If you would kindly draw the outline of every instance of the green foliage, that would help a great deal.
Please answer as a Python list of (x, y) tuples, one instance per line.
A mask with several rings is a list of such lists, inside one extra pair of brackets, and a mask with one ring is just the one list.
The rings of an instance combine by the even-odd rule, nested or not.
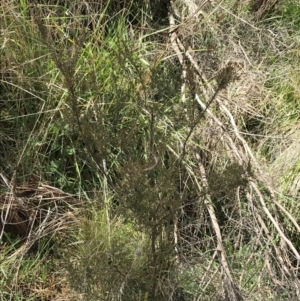
[(281, 17), (283, 22), (289, 26), (292, 26), (294, 30), (300, 30), (300, 11), (299, 2), (296, 0), (289, 0), (279, 3), (277, 8), (278, 12), (277, 12)]

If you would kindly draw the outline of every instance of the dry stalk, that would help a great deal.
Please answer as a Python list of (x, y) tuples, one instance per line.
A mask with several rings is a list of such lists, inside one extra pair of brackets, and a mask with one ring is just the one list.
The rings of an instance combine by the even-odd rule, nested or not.
[[(248, 203), (248, 209), (255, 220), (257, 227), (254, 228), (257, 239), (257, 244), (262, 245), (261, 239), (265, 239), (270, 246), (275, 256), (275, 260), (268, 259), (270, 271), (270, 276), (273, 272), (272, 267), (273, 262), (281, 270), (284, 277), (291, 277), (293, 274), (293, 270), (298, 269), (300, 265), (300, 256), (298, 251), (291, 241), (284, 232), (283, 225), (280, 225), (276, 218), (269, 208), (272, 203), (288, 218), (300, 235), (300, 227), (294, 217), (276, 200), (275, 191), (269, 181), (268, 177), (253, 153), (249, 145), (240, 132), (230, 108), (218, 94), (219, 89), (225, 89), (230, 82), (239, 78), (244, 65), (237, 61), (233, 61), (228, 64), (218, 72), (215, 78), (216, 85), (213, 85), (210, 79), (206, 75), (204, 70), (194, 58), (195, 49), (193, 49), (192, 42), (188, 43), (184, 42), (180, 31), (183, 27), (176, 27), (174, 15), (170, 14), (169, 18), (170, 28), (170, 42), (179, 62), (182, 66), (183, 74), (182, 73), (183, 83), (181, 91), (183, 103), (186, 99), (186, 88), (193, 90), (192, 101), (196, 101), (208, 119), (221, 131), (222, 135), (220, 139), (224, 144), (233, 161), (237, 162), (243, 169), (244, 175), (248, 182), (246, 196)], [(195, 151), (195, 156), (198, 162), (198, 173), (200, 172), (200, 184), (202, 191), (200, 193), (204, 199), (205, 205), (210, 217), (212, 227), (216, 235), (217, 248), (224, 278), (223, 284), (228, 300), (243, 300), (233, 281), (223, 244), (220, 229), (217, 218), (208, 193), (208, 185), (205, 169), (201, 161), (200, 155)], [(296, 262), (296, 268), (293, 267), (288, 257), (286, 249), (290, 249)], [(218, 110), (217, 111), (210, 110), (211, 103), (211, 99), (213, 99)], [(281, 247), (277, 246), (274, 240), (277, 235), (281, 238)], [(269, 199), (266, 199), (260, 189), (258, 183), (263, 184), (264, 190)], [(204, 99), (204, 102), (195, 91), (194, 86), (196, 85)], [(186, 3), (190, 10), (193, 11), (194, 1)], [(299, 280), (295, 279), (294, 283), (297, 291), (299, 290)], [(269, 220), (274, 227), (275, 231), (267, 226)], [(209, 14), (202, 12), (203, 19), (207, 18)], [(193, 170), (190, 173), (197, 177), (197, 171)], [(176, 17), (180, 20), (180, 14), (176, 13)], [(184, 151), (188, 145), (184, 145), (183, 153)], [(190, 83), (191, 78), (196, 82)], [(189, 68), (188, 72), (186, 66), (188, 63)], [(192, 16), (188, 23), (191, 24)], [(172, 11), (177, 12), (176, 7)], [(195, 73), (192, 76), (187, 73)], [(245, 60), (250, 60), (247, 56)], [(188, 138), (185, 144), (188, 144)], [(269, 257), (273, 254), (269, 253)]]
[(242, 301), (243, 299), (239, 290), (235, 285), (231, 273), (223, 243), (222, 237), (216, 214), (208, 193), (208, 183), (206, 174), (204, 166), (201, 162), (201, 158), (199, 154), (195, 153), (196, 158), (198, 162), (198, 164), (201, 180), (203, 186), (204, 194), (204, 199), (205, 197), (204, 203), (209, 213), (213, 228), (217, 238), (217, 249), (221, 266), (222, 266), (223, 284), (224, 289), (227, 300), (234, 301)]

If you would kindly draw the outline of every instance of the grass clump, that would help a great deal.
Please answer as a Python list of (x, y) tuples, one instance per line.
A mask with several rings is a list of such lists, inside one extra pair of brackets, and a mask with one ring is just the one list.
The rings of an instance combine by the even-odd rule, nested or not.
[(0, 287), (1, 291), (0, 296), (1, 300), (9, 300), (13, 297), (16, 300), (51, 300), (60, 292), (69, 290), (68, 289), (63, 282), (63, 275), (58, 273), (58, 261), (52, 260), (51, 259), (52, 248), (48, 240), (45, 239), (39, 242), (29, 253), (21, 252), (22, 246), (21, 248), (22, 242), (18, 239), (9, 239), (6, 243), (1, 245), (1, 278)]
[(134, 226), (121, 220), (116, 218), (109, 220), (104, 210), (98, 210), (94, 209), (82, 222), (82, 226), (75, 240), (77, 243), (72, 249), (70, 253), (70, 278), (74, 288), (83, 294), (90, 300), (125, 298), (129, 300), (143, 300), (146, 293), (145, 280), (146, 266), (147, 261), (145, 249), (147, 249), (147, 243), (146, 239), (142, 233), (134, 230)]

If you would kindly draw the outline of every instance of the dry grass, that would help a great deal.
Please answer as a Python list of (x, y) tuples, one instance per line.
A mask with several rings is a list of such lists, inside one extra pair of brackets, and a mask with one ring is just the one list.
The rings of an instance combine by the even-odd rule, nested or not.
[[(15, 176), (10, 182), (1, 172), (6, 191), (1, 195), (1, 237), (8, 240), (4, 262), (18, 259), (18, 271), (36, 245), (38, 253), (41, 242), (53, 240), (61, 253), (54, 256), (53, 261), (68, 260), (69, 279), (48, 271), (39, 288), (30, 285), (24, 288), (30, 298), (38, 291), (40, 299), (50, 300), (70, 294), (68, 280), (77, 292), (90, 300), (161, 300), (181, 298), (188, 300), (210, 300), (218, 298), (233, 301), (266, 299), (295, 300), (299, 297), (299, 228), (296, 202), (299, 188), (297, 152), (298, 148), (297, 70), (292, 71), (290, 62), (280, 69), (296, 46), (285, 28), (257, 20), (275, 10), (273, 1), (264, 1), (260, 7), (241, 1), (234, 9), (230, 0), (217, 4), (212, 2), (174, 1), (164, 25), (156, 29), (149, 26), (153, 20), (144, 16), (128, 26), (128, 16), (116, 14), (112, 17), (92, 15), (99, 21), (92, 32), (88, 32), (74, 15), (67, 20), (62, 17), (59, 6), (43, 8), (31, 19), (14, 18), (20, 8), (5, 2), (3, 19), (16, 29), (3, 42), (7, 67), (2, 67), (2, 83), (10, 93), (18, 94), (13, 109), (5, 102), (1, 116), (4, 126), (1, 136), (7, 148), (11, 144), (17, 156), (7, 156), (7, 174), (11, 174), (14, 166), (18, 166), (25, 186), (17, 185)], [(88, 200), (83, 204), (75, 195), (64, 192), (65, 188), (94, 198), (93, 206)], [(42, 181), (37, 185), (28, 185), (28, 175), (37, 170)], [(27, 131), (11, 133), (10, 129), (18, 126)], [(9, 240), (11, 235), (22, 240), (15, 245)], [(111, 17), (116, 20), (114, 29), (108, 29), (107, 24), (113, 24)], [(22, 42), (29, 53), (19, 52)], [(25, 99), (29, 95), (35, 99), (35, 105)], [(38, 41), (36, 49), (27, 39)], [(70, 35), (65, 35), (65, 25), (69, 25)], [(17, 277), (14, 287), (23, 282)], [(36, 65), (23, 64), (36, 61)]]

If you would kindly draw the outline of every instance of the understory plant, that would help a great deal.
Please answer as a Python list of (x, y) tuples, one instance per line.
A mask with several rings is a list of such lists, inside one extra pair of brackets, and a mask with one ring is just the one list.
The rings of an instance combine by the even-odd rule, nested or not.
[[(299, 292), (298, 265), (300, 259), (297, 200), (299, 196), (297, 151), (298, 97), (297, 83), (298, 42), (293, 42), (298, 26), (285, 26), (277, 20), (279, 12), (290, 12), (291, 3), (276, 5), (272, 1), (259, 5), (251, 1), (224, 1), (218, 4), (206, 1), (104, 1), (97, 3), (91, 1), (39, 2), (14, 2), (4, 0), (0, 8), (1, 44), (0, 114), (1, 238), (4, 242), (1, 263), (3, 299), (32, 300), (86, 299), (91, 300), (263, 300), (267, 299), (297, 300)], [(39, 286), (39, 292), (48, 289), (48, 293), (37, 295), (34, 283)], [(290, 20), (288, 14), (281, 20)]]

